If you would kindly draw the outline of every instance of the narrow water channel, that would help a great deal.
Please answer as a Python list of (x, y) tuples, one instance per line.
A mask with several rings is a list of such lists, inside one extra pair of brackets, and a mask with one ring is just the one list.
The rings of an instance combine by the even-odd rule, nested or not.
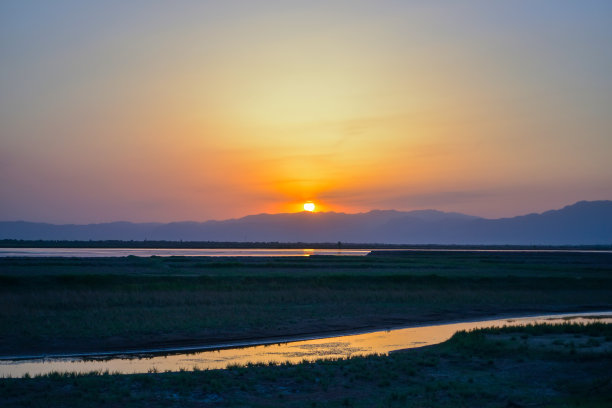
[(246, 365), (250, 363), (296, 363), (321, 359), (335, 359), (374, 354), (386, 354), (396, 350), (421, 347), (440, 343), (447, 340), (457, 331), (491, 327), (524, 325), (532, 323), (560, 324), (565, 322), (584, 323), (595, 321), (612, 323), (612, 311), (499, 319), (482, 321), (432, 325), (366, 333), (272, 344), (222, 348), (167, 354), (153, 354), (101, 356), (0, 360), (0, 377), (22, 377), (27, 373), (32, 376), (54, 372), (73, 372), (84, 373), (96, 371), (126, 374), (202, 369), (222, 369), (232, 365)]

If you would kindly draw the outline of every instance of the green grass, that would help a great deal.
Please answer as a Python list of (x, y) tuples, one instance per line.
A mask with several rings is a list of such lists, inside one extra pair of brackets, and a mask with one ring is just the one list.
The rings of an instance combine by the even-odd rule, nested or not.
[(224, 277), (263, 276), (317, 276), (360, 275), (375, 276), (381, 272), (387, 275), (433, 275), (456, 277), (474, 276), (479, 277), (487, 276), (498, 277), (502, 276), (551, 277), (596, 277), (609, 278), (609, 273), (612, 269), (612, 253), (575, 253), (553, 252), (548, 253), (492, 252), (438, 252), (416, 251), (402, 256), (342, 256), (280, 257), (276, 258), (258, 257), (245, 258), (225, 257), (155, 257), (143, 258), (131, 256), (120, 258), (0, 258), (0, 275), (5, 276), (78, 275), (167, 275)]
[(114, 349), (151, 344), (179, 344), (184, 341), (219, 342), (223, 340), (390, 326), (431, 321), (504, 314), (612, 308), (612, 256), (608, 254), (416, 252), (405, 256), (278, 258), (193, 258), (189, 257), (149, 258), (0, 258), (0, 350), (5, 354)]
[[(6, 407), (40, 407), (45, 406), (84, 407), (120, 406), (125, 407), (199, 407), (203, 406), (232, 407), (415, 407), (477, 406), (482, 407), (603, 407), (612, 405), (612, 325), (596, 323), (587, 325), (534, 326), (479, 330), (459, 333), (445, 343), (435, 346), (393, 353), (388, 356), (355, 357), (347, 360), (323, 361), (293, 365), (255, 365), (224, 370), (128, 375), (114, 375), (107, 373), (93, 373), (88, 375), (54, 374), (32, 378), (0, 380), (0, 399)], [(551, 348), (562, 335), (586, 346)]]

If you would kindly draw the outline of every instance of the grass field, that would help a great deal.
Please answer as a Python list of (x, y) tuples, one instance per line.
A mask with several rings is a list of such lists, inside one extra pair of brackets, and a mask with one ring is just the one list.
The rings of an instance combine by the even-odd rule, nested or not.
[(358, 357), (339, 361), (324, 361), (294, 365), (233, 367), (225, 370), (129, 375), (92, 374), (88, 375), (56, 374), (33, 378), (0, 380), (0, 398), (7, 407), (105, 407), (109, 406), (140, 407), (392, 407), (603, 407), (612, 405), (612, 325), (595, 323), (590, 325), (534, 326), (523, 328), (489, 329), (466, 333), (460, 332), (447, 342), (436, 346), (397, 352), (387, 356)]
[(151, 258), (0, 258), (0, 355), (121, 349), (150, 346), (214, 343), (227, 340), (343, 331), (361, 328), (382, 328), (416, 323), (520, 313), (612, 309), (612, 253), (545, 253), (433, 252), (422, 251), (400, 256), (279, 258), (191, 258), (187, 257)]

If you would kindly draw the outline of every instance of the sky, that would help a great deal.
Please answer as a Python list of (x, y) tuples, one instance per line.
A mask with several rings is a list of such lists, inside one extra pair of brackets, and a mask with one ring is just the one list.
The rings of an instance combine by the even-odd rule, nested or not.
[(301, 211), (304, 201), (314, 201), (318, 211), (361, 212), (377, 209), (413, 210), (431, 208), (496, 218), (560, 208), (580, 200), (612, 200), (612, 2), (552, 0), (480, 1), (270, 1), (69, 1), (3, 0), (0, 4), (0, 219), (62, 223), (200, 221), (241, 217), (251, 214)]

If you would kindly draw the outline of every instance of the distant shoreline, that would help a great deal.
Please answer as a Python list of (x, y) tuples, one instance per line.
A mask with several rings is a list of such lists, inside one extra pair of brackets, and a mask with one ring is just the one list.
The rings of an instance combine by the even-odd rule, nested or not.
[(221, 241), (180, 241), (158, 240), (153, 241), (111, 240), (36, 240), (2, 239), (0, 243), (0, 248), (127, 248), (138, 249), (142, 248), (192, 249), (218, 249), (222, 248), (233, 249), (301, 249), (305, 248), (320, 249), (417, 249), (436, 249), (440, 250), (447, 249), (454, 250), (458, 249), (493, 250), (612, 250), (612, 245), (470, 245), (414, 244), (353, 243), (338, 242), (334, 243), (328, 242), (313, 243), (307, 242), (243, 242)]

